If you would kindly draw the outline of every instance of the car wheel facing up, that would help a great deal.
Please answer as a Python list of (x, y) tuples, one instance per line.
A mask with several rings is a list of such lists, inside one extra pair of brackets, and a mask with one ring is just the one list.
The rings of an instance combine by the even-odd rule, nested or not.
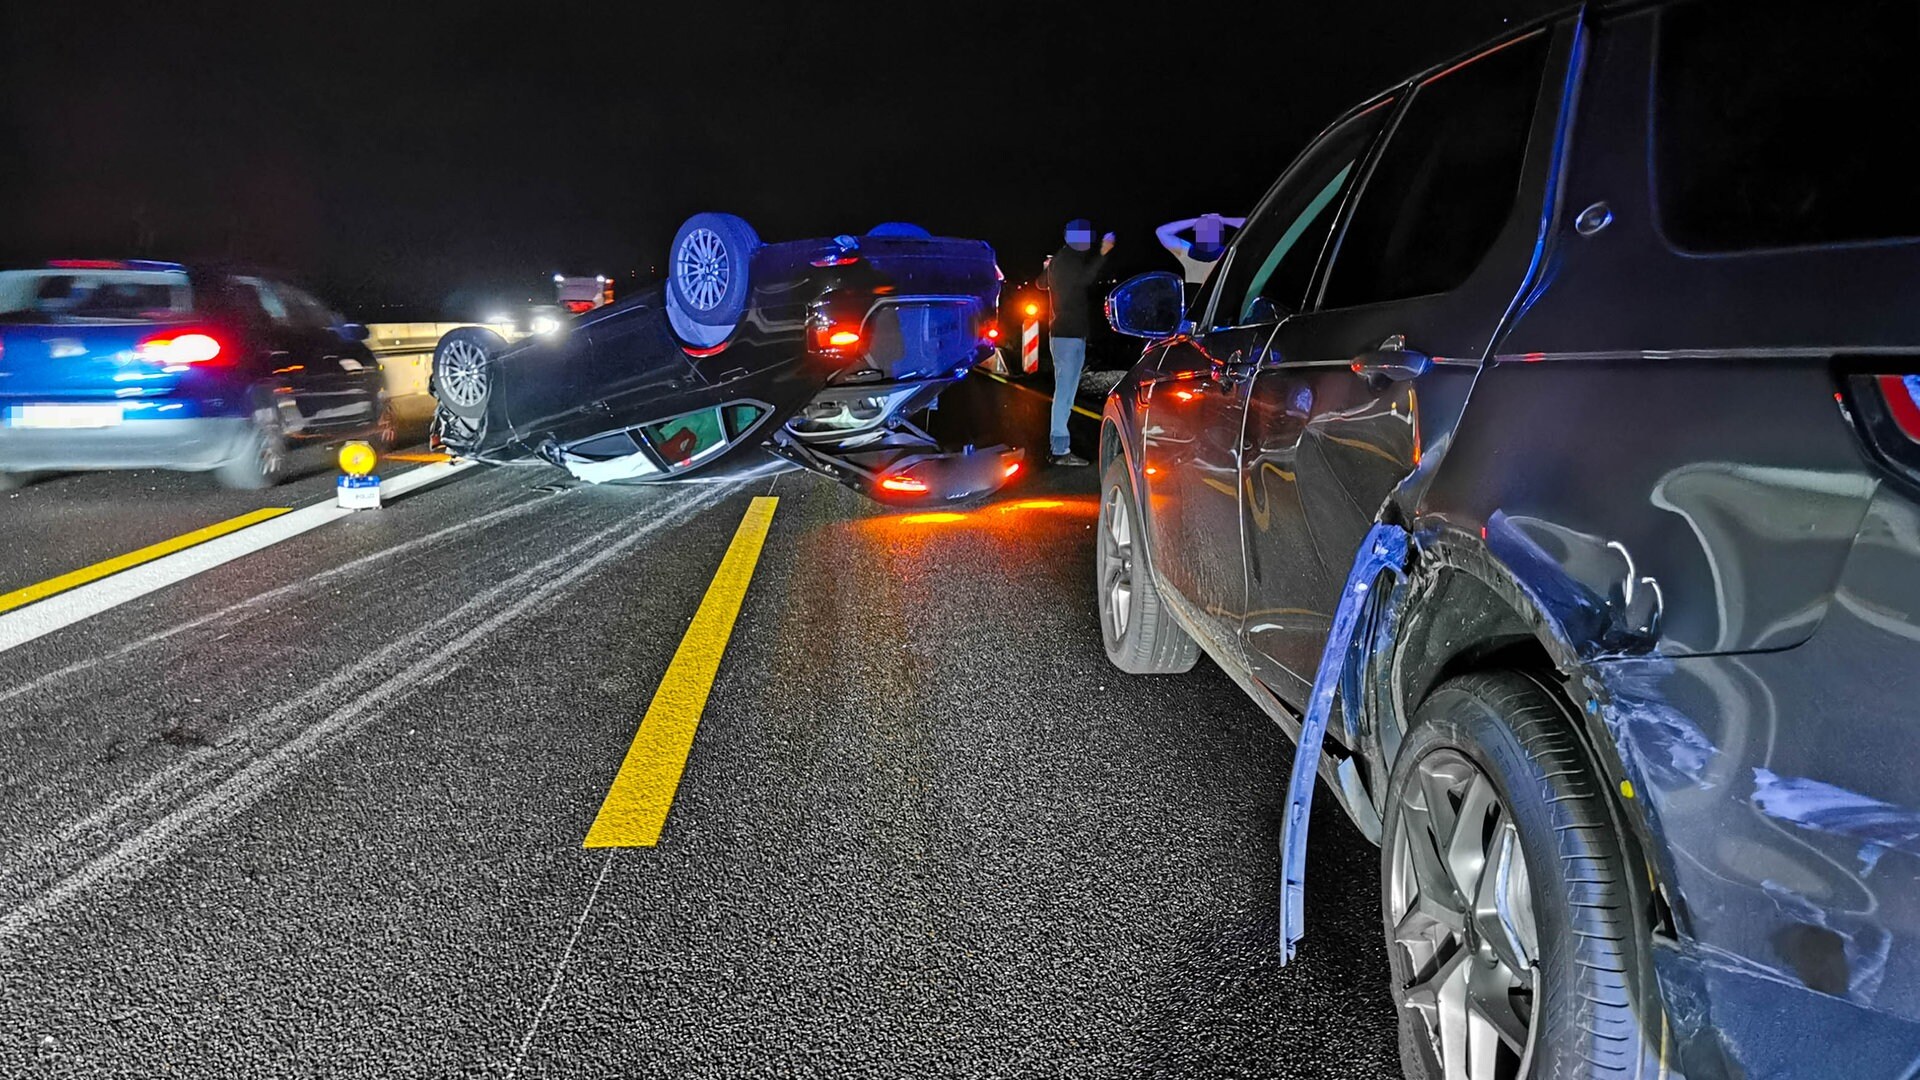
[(1103, 471), (1096, 557), (1096, 589), (1103, 643), (1111, 663), (1129, 674), (1179, 673), (1191, 669), (1198, 658), (1198, 645), (1173, 619), (1160, 598), (1138, 540), (1142, 527), (1124, 458), (1115, 455)]
[(1632, 1076), (1646, 1051), (1635, 1011), (1646, 968), (1632, 925), (1634, 908), (1616, 828), (1571, 724), (1548, 690), (1517, 672), (1471, 674), (1441, 684), (1419, 708), (1393, 767), (1382, 848), (1382, 904), (1404, 1071), (1409, 1078), (1466, 1077), (1485, 1080), (1546, 1076)]
[(672, 329), (687, 346), (704, 349), (716, 347), (730, 337), (744, 316), (750, 294), (750, 261), (761, 242), (755, 230), (743, 218), (726, 213), (704, 212), (693, 215), (678, 229), (669, 252), (666, 307)]
[(437, 343), (433, 357), (431, 375), (431, 390), (439, 408), (463, 420), (478, 421), (485, 417), (492, 390), (491, 359), (505, 347), (505, 340), (491, 330), (477, 327), (466, 327), (448, 332)]

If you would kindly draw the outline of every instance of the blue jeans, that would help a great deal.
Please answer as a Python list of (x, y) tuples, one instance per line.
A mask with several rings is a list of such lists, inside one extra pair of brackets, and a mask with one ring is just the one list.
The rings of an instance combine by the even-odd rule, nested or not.
[(1054, 368), (1054, 391), (1051, 413), (1050, 448), (1053, 455), (1067, 454), (1071, 451), (1068, 424), (1076, 400), (1085, 359), (1086, 340), (1082, 338), (1054, 337), (1051, 341), (1050, 353)]

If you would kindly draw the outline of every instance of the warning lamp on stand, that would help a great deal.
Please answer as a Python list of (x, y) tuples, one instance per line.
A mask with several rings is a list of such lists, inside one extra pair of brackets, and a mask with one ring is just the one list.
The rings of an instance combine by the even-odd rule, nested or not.
[(378, 462), (378, 456), (370, 444), (363, 441), (353, 441), (345, 444), (339, 452), (338, 461), (341, 474), (336, 483), (337, 504), (342, 508), (356, 510), (381, 508), (380, 480), (372, 473)]

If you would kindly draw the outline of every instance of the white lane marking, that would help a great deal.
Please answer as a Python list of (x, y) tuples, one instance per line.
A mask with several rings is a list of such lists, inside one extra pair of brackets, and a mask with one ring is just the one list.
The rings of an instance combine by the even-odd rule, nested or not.
[[(246, 739), (221, 746), (227, 756), (246, 755), (248, 762), (211, 787), (80, 866), (37, 895), (0, 916), (0, 946), (8, 942), (53, 911), (91, 888), (142, 874), (174, 857), (193, 838), (234, 818), (293, 778), (304, 764), (357, 733), (377, 715), (377, 706), (390, 706), (406, 696), (430, 686), (460, 669), (457, 658), (506, 624), (556, 598), (583, 577), (635, 547), (654, 532), (732, 494), (733, 489), (722, 488), (668, 509), (663, 515), (636, 527), (626, 521), (601, 532), (487, 590), (485, 599), (522, 584), (554, 565), (571, 562), (593, 546), (605, 545), (573, 566), (298, 732), (277, 747), (256, 753)], [(445, 628), (448, 620), (437, 620), (402, 640), (412, 641)], [(354, 666), (362, 671), (380, 669), (373, 659)], [(479, 606), (483, 598), (475, 598), (466, 607)], [(618, 530), (628, 535), (608, 540)]]
[(88, 657), (40, 676), (31, 681), (0, 691), (0, 705), (105, 662), (116, 660), (140, 649), (247, 609), (255, 609), (289, 595), (316, 587), (356, 572), (375, 562), (390, 563), (404, 553), (417, 548), (434, 545), (452, 535), (490, 525), (500, 520), (528, 513), (566, 492), (562, 491), (518, 502), (367, 554), (229, 605), (212, 612), (155, 632), (113, 650)]
[[(0, 616), (0, 653), (8, 650), (218, 566), (279, 543), (356, 512), (328, 502), (308, 506), (35, 603)], [(456, 461), (423, 466), (381, 483), (382, 500), (395, 498), (474, 466), (473, 461)]]
[(532, 1019), (515, 1056), (506, 1071), (507, 1080), (512, 1080), (524, 1062), (536, 1033), (554, 998), (569, 964), (570, 958), (594, 907), (614, 856), (621, 849), (608, 847), (606, 856), (585, 904), (576, 920), (572, 933), (565, 946), (546, 992)]

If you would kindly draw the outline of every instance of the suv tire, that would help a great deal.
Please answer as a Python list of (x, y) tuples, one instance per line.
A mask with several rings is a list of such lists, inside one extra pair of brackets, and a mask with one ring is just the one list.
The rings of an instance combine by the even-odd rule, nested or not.
[(1633, 1077), (1650, 1051), (1635, 1010), (1645, 997), (1650, 968), (1634, 926), (1634, 903), (1616, 825), (1567, 713), (1548, 689), (1516, 671), (1469, 674), (1441, 684), (1420, 706), (1392, 769), (1382, 847), (1382, 907), (1405, 1076), (1417, 1079), (1447, 1075), (1443, 1060), (1454, 1056), (1474, 1079), (1537, 1076)]
[(1197, 662), (1199, 646), (1175, 620), (1159, 596), (1143, 548), (1137, 543), (1141, 521), (1124, 458), (1118, 455), (1103, 469), (1095, 554), (1096, 596), (1103, 643), (1111, 663), (1129, 674), (1168, 674), (1188, 671)]

